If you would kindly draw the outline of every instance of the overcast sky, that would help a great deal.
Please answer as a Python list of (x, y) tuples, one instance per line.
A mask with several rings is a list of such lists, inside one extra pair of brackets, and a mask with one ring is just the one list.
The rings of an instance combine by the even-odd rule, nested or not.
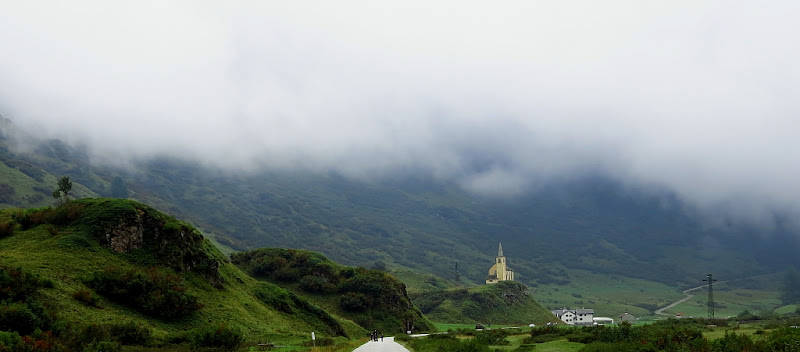
[(589, 172), (602, 172), (635, 186), (652, 185), (673, 189), (694, 205), (737, 208), (741, 214), (760, 214), (777, 208), (800, 213), (800, 22), (798, 1), (401, 1), (211, 1), (30, 1), (0, 0), (0, 113), (24, 128), (71, 141), (88, 141), (96, 161), (166, 154), (194, 159), (232, 169), (251, 169), (255, 166), (316, 171), (334, 170), (356, 177), (378, 177), (413, 170), (455, 182), (472, 191), (493, 194), (521, 193), (549, 180)]

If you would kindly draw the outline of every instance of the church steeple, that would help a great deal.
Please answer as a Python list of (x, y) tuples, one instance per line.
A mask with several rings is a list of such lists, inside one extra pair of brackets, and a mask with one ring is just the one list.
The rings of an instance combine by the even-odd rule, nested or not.
[(514, 275), (513, 270), (509, 269), (506, 263), (506, 259), (503, 252), (502, 244), (500, 241), (498, 249), (498, 255), (493, 266), (489, 269), (486, 281), (487, 284), (491, 284), (496, 283), (500, 281), (514, 281)]

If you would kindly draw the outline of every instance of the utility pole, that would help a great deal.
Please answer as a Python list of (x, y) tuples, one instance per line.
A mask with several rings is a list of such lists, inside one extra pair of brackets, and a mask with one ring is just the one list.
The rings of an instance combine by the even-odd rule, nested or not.
[(708, 282), (708, 298), (707, 302), (708, 310), (708, 318), (710, 319), (714, 319), (714, 307), (715, 307), (713, 295), (713, 282), (718, 280), (716, 280), (712, 278), (712, 274), (707, 274), (707, 279), (702, 280)]
[(461, 285), (461, 280), (457, 262), (456, 261), (454, 267), (455, 275), (455, 279), (454, 281), (457, 287)]

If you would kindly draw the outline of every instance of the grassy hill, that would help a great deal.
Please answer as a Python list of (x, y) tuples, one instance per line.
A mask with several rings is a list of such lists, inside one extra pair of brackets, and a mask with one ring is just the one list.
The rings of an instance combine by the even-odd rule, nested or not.
[(541, 325), (546, 323), (559, 321), (549, 310), (536, 301), (530, 289), (524, 285), (516, 282), (506, 281), (491, 285), (484, 285), (471, 288), (459, 288), (419, 292), (411, 295), (413, 300), (430, 319), (439, 322), (496, 324), (525, 326), (531, 323)]
[[(233, 265), (191, 226), (135, 201), (108, 199), (80, 199), (55, 208), (7, 209), (0, 213), (0, 284), (10, 291), (0, 309), (0, 327), (19, 330), (23, 325), (54, 331), (56, 342), (79, 350), (94, 341), (114, 338), (106, 333), (124, 324), (147, 332), (149, 345), (189, 342), (207, 330), (240, 332), (243, 339), (250, 342), (300, 343), (314, 330), (319, 337), (360, 336), (366, 331), (349, 320), (333, 316), (302, 298), (275, 285), (253, 279)], [(28, 329), (18, 332), (22, 335), (36, 332)], [(24, 312), (22, 319), (10, 312)], [(15, 294), (15, 288), (30, 287)], [(33, 320), (27, 325), (18, 322)], [(0, 288), (0, 301), (4, 291)]]
[(434, 331), (435, 327), (413, 304), (406, 292), (405, 285), (394, 277), (382, 271), (360, 268), (346, 267), (331, 261), (319, 254), (312, 251), (275, 248), (266, 248), (234, 254), (231, 258), (233, 263), (253, 276), (279, 285), (310, 301), (314, 302), (329, 311), (353, 320), (367, 330), (378, 330), (385, 333), (393, 334), (411, 330), (415, 332), (425, 332)]

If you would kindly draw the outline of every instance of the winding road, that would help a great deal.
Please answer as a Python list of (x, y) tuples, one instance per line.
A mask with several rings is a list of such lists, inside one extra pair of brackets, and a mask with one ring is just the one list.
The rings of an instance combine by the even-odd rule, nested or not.
[(692, 288), (682, 291), (685, 297), (666, 306), (655, 311), (655, 314), (665, 316), (673, 316), (672, 314), (664, 313), (664, 311), (672, 308), (692, 298), (695, 295), (690, 293), (690, 292), (701, 289), (707, 287), (707, 285), (703, 285), (696, 287)]
[[(692, 288), (682, 291), (686, 297), (681, 299), (655, 311), (655, 314), (663, 316), (672, 316), (672, 314), (664, 313), (664, 311), (672, 308), (692, 298), (695, 295), (690, 293), (690, 292), (704, 288), (708, 286), (707, 284)], [(717, 285), (728, 282), (749, 279), (762, 276), (772, 275), (775, 273), (770, 273), (768, 274), (757, 275), (740, 279), (720, 281), (716, 282), (716, 286)]]

